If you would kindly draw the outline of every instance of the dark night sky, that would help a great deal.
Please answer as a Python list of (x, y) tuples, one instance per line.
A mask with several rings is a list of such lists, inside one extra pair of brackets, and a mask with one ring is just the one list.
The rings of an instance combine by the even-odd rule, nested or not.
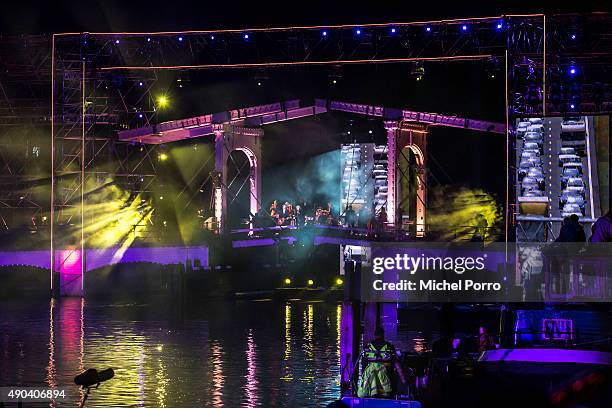
[(532, 12), (563, 12), (604, 10), (609, 2), (603, 1), (499, 1), (480, 2), (476, 1), (446, 2), (399, 1), (362, 2), (341, 0), (275, 1), (237, 0), (233, 1), (137, 0), (102, 0), (90, 1), (39, 0), (35, 1), (3, 1), (3, 9), (0, 15), (0, 34), (24, 34), (72, 31), (152, 31), (221, 28), (240, 28), (260, 26), (280, 26), (310, 24), (341, 24), (390, 21), (412, 21), (422, 19), (431, 19), (493, 15)]

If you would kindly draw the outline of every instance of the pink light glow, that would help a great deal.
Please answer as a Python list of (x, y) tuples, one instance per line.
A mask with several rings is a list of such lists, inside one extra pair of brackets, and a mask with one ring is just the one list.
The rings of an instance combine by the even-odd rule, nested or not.
[(253, 331), (251, 328), (248, 333), (247, 342), (246, 358), (247, 360), (247, 371), (245, 388), (246, 400), (244, 406), (249, 407), (253, 407), (257, 406), (258, 399), (257, 394), (258, 382), (256, 374), (257, 372), (257, 366), (256, 347), (253, 335)]
[(80, 250), (72, 248), (69, 248), (59, 251), (59, 259), (57, 263), (60, 275), (60, 290), (63, 295), (74, 296), (83, 296), (83, 271), (82, 254)]

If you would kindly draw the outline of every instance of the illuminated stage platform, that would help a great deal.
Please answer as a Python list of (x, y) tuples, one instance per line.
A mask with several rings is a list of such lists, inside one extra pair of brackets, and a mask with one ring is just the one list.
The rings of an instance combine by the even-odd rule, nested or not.
[[(370, 246), (373, 241), (366, 238), (367, 234), (367, 229), (363, 228), (351, 228), (339, 226), (319, 225), (302, 227), (290, 226), (280, 226), (264, 228), (241, 229), (233, 230), (232, 247), (237, 248), (264, 247), (277, 245), (284, 243), (291, 245), (306, 240), (310, 242), (315, 246), (325, 245), (354, 246)], [(243, 240), (241, 235), (245, 235), (249, 237)]]

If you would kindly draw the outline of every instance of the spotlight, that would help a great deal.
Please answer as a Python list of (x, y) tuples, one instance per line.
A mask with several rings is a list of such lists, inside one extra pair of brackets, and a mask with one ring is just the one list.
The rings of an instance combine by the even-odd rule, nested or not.
[(332, 82), (333, 84), (337, 84), (337, 80), (335, 78)]
[(141, 113), (139, 113), (138, 116), (141, 120), (143, 118), (143, 114)]
[(371, 130), (369, 130), (368, 133), (371, 134), (374, 132)]
[[(168, 159), (168, 155), (165, 153), (161, 153), (158, 155), (158, 159), (161, 161), (164, 161)], [(162, 199), (164, 198), (159, 198)]]
[(498, 22), (496, 26), (497, 29), (500, 30), (503, 28), (503, 24), (502, 22)]
[(249, 34), (247, 33), (246, 32), (243, 36), (244, 39), (247, 40), (249, 39)]
[(350, 135), (351, 133), (350, 129), (348, 132), (347, 130), (347, 134)]
[(181, 42), (183, 41), (183, 37), (181, 35), (179, 38), (178, 36), (178, 41)]
[(468, 30), (468, 26), (465, 24), (464, 23), (461, 27), (461, 30), (465, 32), (466, 31)]
[(260, 82), (258, 82), (257, 85), (260, 86), (263, 84)]
[(359, 36), (360, 36), (362, 32), (361, 29), (356, 29), (355, 32), (356, 35)]
[(214, 34), (213, 36), (212, 34), (210, 37), (211, 40), (214, 40), (215, 38)]
[(432, 30), (433, 29), (429, 26), (428, 25), (425, 29), (426, 32), (431, 32)]
[(308, 286), (312, 286), (314, 285), (314, 281), (312, 279), (308, 279), (307, 284)]
[(290, 278), (285, 278), (284, 281), (285, 285), (290, 285), (292, 282)]
[(575, 109), (575, 104), (573, 103), (571, 104), (570, 105), (570, 109)]
[(396, 29), (395, 27), (394, 27), (390, 29), (391, 34), (395, 34), (397, 30)]
[(165, 198), (162, 196), (160, 196), (159, 199), (162, 200)]
[(343, 284), (343, 280), (341, 278), (337, 278), (336, 281), (336, 285), (338, 285), (338, 286)]
[(571, 75), (575, 75), (577, 72), (577, 68), (573, 66), (569, 68), (569, 74)]
[(119, 38), (118, 40), (117, 38), (115, 41), (116, 44), (119, 44), (120, 42)]
[(157, 104), (159, 108), (165, 108), (168, 104), (168, 98), (164, 95), (162, 95), (157, 98)]
[(322, 36), (325, 37), (326, 37), (328, 33), (326, 32), (328, 31), (322, 31)]
[(576, 40), (577, 37), (575, 33), (571, 34), (570, 38), (572, 39), (570, 40)]
[(149, 36), (147, 39), (147, 42), (151, 42), (151, 38)]
[(145, 84), (141, 81), (137, 84), (141, 87), (145, 86), (143, 85)]

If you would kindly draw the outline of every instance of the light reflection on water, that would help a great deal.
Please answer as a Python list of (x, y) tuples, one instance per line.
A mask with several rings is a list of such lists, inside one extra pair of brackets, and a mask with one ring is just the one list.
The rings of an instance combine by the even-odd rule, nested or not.
[[(228, 407), (285, 406), (324, 406), (339, 396), (340, 344), (342, 305), (335, 303), (294, 301), (286, 303), (238, 301), (203, 302), (190, 308), (185, 320), (180, 322), (172, 318), (166, 305), (141, 304), (105, 305), (73, 297), (42, 302), (0, 302), (0, 386), (10, 385), (68, 387), (73, 401), (78, 401), (84, 396), (73, 383), (74, 376), (88, 368), (115, 368), (115, 377), (90, 394), (87, 406), (175, 407), (180, 406)], [(423, 339), (416, 336), (415, 348), (423, 347)]]

